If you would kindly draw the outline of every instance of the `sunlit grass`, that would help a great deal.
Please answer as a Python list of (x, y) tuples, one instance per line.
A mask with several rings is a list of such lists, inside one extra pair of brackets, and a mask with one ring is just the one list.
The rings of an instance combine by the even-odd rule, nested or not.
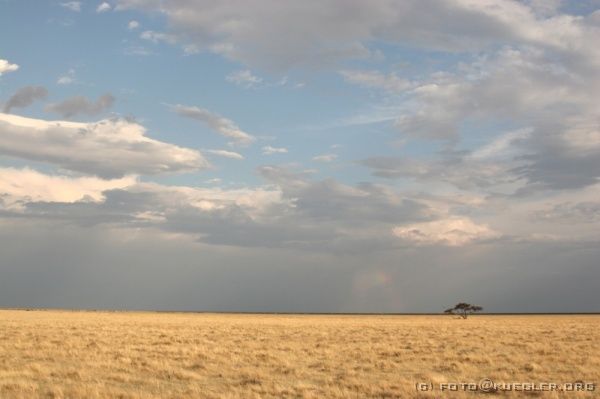
[[(423, 398), (441, 397), (440, 392), (418, 393), (415, 387), (416, 382), (476, 382), (485, 376), (499, 382), (571, 382), (579, 380), (600, 383), (600, 316), (473, 316), (466, 320), (458, 320), (448, 316), (340, 316), (205, 314), (110, 312), (27, 311), (0, 310), (0, 398), (52, 397), (57, 398), (199, 398), (241, 397), (360, 398), (366, 397)], [(599, 389), (592, 393), (496, 393), (450, 392), (443, 395), (448, 398), (513, 397), (600, 397)]]

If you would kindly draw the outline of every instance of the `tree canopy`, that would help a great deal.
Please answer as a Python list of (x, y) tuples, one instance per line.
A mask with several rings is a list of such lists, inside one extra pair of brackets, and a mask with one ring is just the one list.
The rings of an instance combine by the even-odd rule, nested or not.
[(477, 312), (484, 310), (481, 306), (473, 305), (468, 303), (460, 302), (453, 307), (445, 310), (444, 313), (448, 314), (459, 315), (461, 318), (465, 319), (469, 316), (467, 315)]

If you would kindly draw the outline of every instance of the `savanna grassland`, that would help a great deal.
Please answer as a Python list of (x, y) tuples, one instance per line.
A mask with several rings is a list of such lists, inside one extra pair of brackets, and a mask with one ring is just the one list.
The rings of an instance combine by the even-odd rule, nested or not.
[(599, 387), (593, 392), (518, 392), (418, 392), (415, 385), (420, 382), (436, 384), (447, 382), (476, 382), (485, 377), (498, 382), (550, 382), (559, 383), (579, 381), (600, 383), (600, 316), (587, 315), (557, 316), (475, 316), (463, 321), (447, 316), (373, 316), (279, 315), (46, 311), (0, 310), (0, 398), (251, 398), (255, 397), (342, 398), (451, 398), (522, 397), (577, 398), (600, 397)]

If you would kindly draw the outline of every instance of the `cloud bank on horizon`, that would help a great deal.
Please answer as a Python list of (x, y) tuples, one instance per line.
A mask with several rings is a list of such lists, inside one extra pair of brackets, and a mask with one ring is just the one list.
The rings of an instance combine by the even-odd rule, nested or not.
[[(600, 274), (600, 108), (596, 105), (600, 84), (600, 7), (598, 2), (483, 0), (380, 1), (328, 0), (316, 2), (117, 0), (96, 3), (70, 2), (42, 5), (34, 14), (18, 1), (3, 2), (0, 20), (8, 33), (0, 42), (0, 250), (5, 256), (0, 267), (0, 303), (4, 306), (41, 306), (277, 311), (438, 311), (460, 300), (483, 304), (489, 311), (598, 311)], [(26, 26), (35, 26), (36, 40), (19, 40)]]

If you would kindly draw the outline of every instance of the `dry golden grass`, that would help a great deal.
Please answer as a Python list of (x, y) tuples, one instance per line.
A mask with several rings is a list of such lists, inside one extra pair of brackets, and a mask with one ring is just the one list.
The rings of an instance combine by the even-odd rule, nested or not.
[(251, 398), (255, 397), (344, 398), (423, 398), (542, 397), (579, 398), (600, 396), (600, 392), (488, 393), (477, 392), (419, 393), (415, 387), (416, 382), (476, 382), (485, 376), (499, 382), (572, 382), (578, 380), (600, 383), (600, 316), (476, 316), (463, 321), (447, 316), (356, 316), (260, 315), (41, 311), (0, 310), (0, 398)]

